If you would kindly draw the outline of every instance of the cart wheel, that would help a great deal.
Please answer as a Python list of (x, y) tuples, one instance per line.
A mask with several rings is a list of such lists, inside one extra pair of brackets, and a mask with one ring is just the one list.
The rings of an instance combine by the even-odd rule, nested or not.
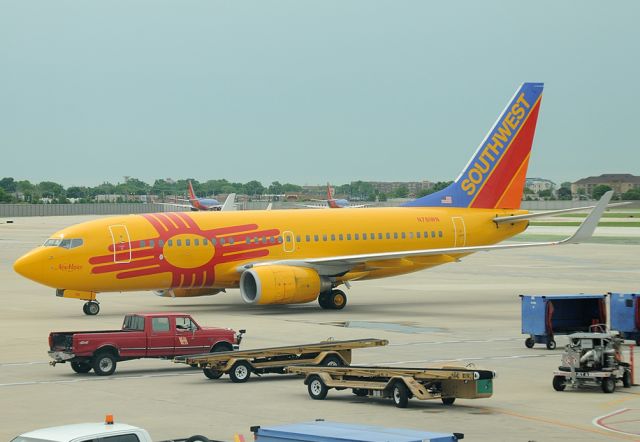
[(331, 367), (341, 367), (345, 365), (342, 359), (336, 355), (327, 355), (323, 360), (321, 364), (321, 365)]
[(548, 340), (547, 339), (546, 345), (547, 349), (552, 350), (556, 349), (556, 342), (552, 338)]
[(630, 388), (632, 385), (631, 378), (631, 374), (629, 370), (627, 369), (626, 368), (622, 377), (623, 387), (628, 388)]
[(237, 361), (232, 367), (229, 373), (231, 380), (236, 383), (241, 383), (245, 382), (249, 379), (251, 375), (252, 369), (249, 363), (245, 361)]
[(399, 408), (406, 408), (408, 404), (409, 394), (406, 385), (401, 381), (396, 381), (393, 387), (392, 393), (392, 397), (395, 405)]
[(368, 390), (367, 389), (359, 388), (354, 388), (352, 391), (356, 396), (361, 397), (367, 396), (368, 392)]
[(563, 376), (556, 375), (558, 376), (554, 376), (553, 381), (553, 386), (554, 390), (559, 391), (564, 391), (566, 387), (566, 378)]
[(525, 346), (528, 348), (533, 348), (535, 343), (535, 341), (533, 338), (529, 337), (525, 339)]
[(455, 397), (448, 397), (446, 398), (441, 398), (443, 405), (448, 406), (453, 405), (456, 399)]
[(615, 390), (615, 382), (614, 378), (610, 377), (607, 377), (602, 379), (601, 387), (603, 392), (606, 393), (613, 393)]
[(209, 379), (216, 379), (220, 378), (223, 374), (223, 372), (216, 370), (208, 368), (204, 368), (203, 371), (204, 375)]
[(311, 398), (317, 400), (322, 400), (326, 398), (328, 391), (328, 389), (322, 380), (318, 375), (313, 375), (309, 377), (308, 384), (308, 392)]

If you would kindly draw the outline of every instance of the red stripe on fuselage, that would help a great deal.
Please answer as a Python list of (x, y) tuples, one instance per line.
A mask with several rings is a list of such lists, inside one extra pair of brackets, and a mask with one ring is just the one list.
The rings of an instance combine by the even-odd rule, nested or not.
[(494, 208), (508, 189), (510, 183), (514, 176), (529, 153), (531, 148), (535, 131), (540, 103), (539, 99), (520, 131), (512, 142), (499, 163), (496, 167), (479, 192), (471, 206), (474, 208)]

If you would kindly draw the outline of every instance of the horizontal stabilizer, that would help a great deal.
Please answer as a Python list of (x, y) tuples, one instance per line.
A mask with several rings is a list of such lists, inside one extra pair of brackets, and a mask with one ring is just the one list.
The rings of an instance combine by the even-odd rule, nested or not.
[[(593, 209), (593, 208), (597, 206), (585, 206), (583, 207), (573, 208), (549, 211), (532, 213), (517, 215), (497, 217), (492, 220), (497, 224), (514, 222), (522, 220), (544, 217), (559, 215), (559, 214), (575, 212)], [(608, 204), (606, 208), (611, 208), (631, 204), (628, 202), (623, 202), (619, 203)]]

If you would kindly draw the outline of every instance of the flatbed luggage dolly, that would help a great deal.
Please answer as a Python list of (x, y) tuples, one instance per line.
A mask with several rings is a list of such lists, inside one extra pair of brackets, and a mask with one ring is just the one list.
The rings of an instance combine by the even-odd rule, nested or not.
[(368, 338), (342, 341), (329, 340), (316, 343), (235, 351), (228, 351), (176, 357), (173, 362), (188, 364), (202, 369), (205, 376), (210, 379), (217, 379), (227, 373), (232, 381), (238, 383), (246, 382), (253, 372), (258, 375), (269, 373), (286, 374), (285, 368), (289, 366), (302, 365), (322, 365), (336, 367), (350, 365), (352, 349), (387, 345), (389, 341), (382, 339)]

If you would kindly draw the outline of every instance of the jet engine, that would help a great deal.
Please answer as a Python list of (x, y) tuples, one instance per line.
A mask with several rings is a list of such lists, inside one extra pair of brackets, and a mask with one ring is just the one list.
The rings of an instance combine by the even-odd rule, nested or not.
[(268, 265), (266, 266), (259, 266), (246, 271), (241, 275), (240, 284), (241, 295), (244, 302), (251, 304), (284, 304), (305, 303), (313, 301), (318, 297), (320, 293), (331, 289), (332, 285), (329, 279), (321, 277), (314, 269), (282, 265)]
[(176, 288), (171, 289), (166, 289), (154, 291), (154, 294), (161, 297), (169, 297), (173, 298), (180, 297), (190, 297), (207, 296), (214, 295), (223, 291), (223, 289), (207, 288), (188, 289)]

